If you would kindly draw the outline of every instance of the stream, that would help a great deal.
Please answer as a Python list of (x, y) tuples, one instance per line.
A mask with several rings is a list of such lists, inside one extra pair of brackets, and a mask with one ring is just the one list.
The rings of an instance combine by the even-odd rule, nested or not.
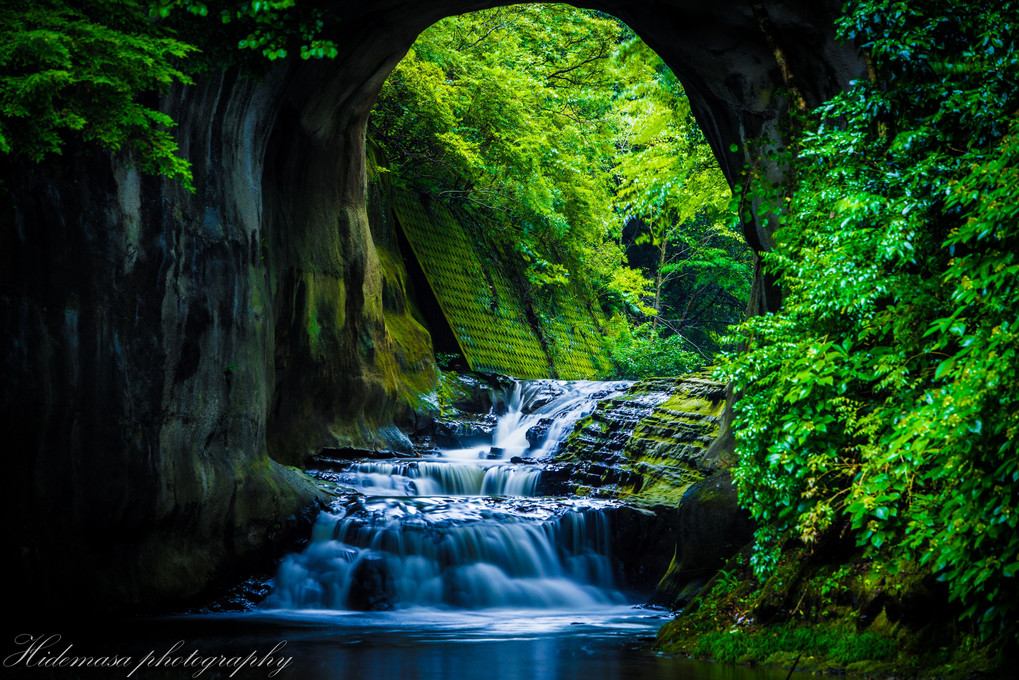
[(356, 491), (319, 516), (306, 549), (282, 560), (270, 595), (256, 612), (195, 620), (210, 629), (229, 628), (235, 645), (249, 633), (251, 647), (270, 631), (285, 638), (303, 677), (330, 679), (361, 678), (486, 678), (490, 680), (713, 678), (772, 677), (760, 671), (663, 658), (648, 649), (659, 627), (671, 617), (667, 611), (640, 606), (646, 595), (625, 591), (612, 549), (612, 501), (536, 496), (543, 468), (580, 419), (592, 412), (599, 400), (623, 393), (630, 383), (532, 381), (515, 383), (488, 441), (467, 437), (469, 445), (441, 449), (421, 459), (361, 460), (316, 473), (319, 478)]
[[(547, 380), (528, 384), (515, 383), (493, 430), (492, 442), (463, 448), (442, 449), (422, 460), (353, 461), (347, 469), (321, 477), (357, 492), (318, 517), (307, 549), (284, 560), (265, 608), (276, 610), (397, 610), (426, 607), (439, 611), (507, 609), (598, 611), (633, 601), (618, 590), (617, 568), (611, 557), (611, 503), (586, 500), (536, 497), (542, 462), (548, 460), (579, 419), (592, 412), (598, 400), (624, 390), (627, 383), (566, 382), (557, 396), (547, 397)], [(537, 394), (545, 394), (545, 403), (535, 404)]]
[(488, 680), (621, 679), (635, 680), (664, 678), (781, 680), (787, 674), (662, 657), (649, 650), (657, 630), (672, 616), (668, 611), (641, 606), (648, 594), (627, 591), (612, 544), (615, 501), (538, 496), (543, 468), (580, 419), (592, 412), (599, 400), (624, 392), (629, 383), (531, 381), (514, 383), (488, 437), (467, 436), (456, 446), (438, 449), (421, 458), (328, 461), (311, 473), (341, 493), (317, 519), (305, 549), (283, 558), (266, 599), (251, 611), (167, 617), (145, 621), (122, 632), (137, 672), (109, 677), (278, 677), (344, 679), (484, 678)]

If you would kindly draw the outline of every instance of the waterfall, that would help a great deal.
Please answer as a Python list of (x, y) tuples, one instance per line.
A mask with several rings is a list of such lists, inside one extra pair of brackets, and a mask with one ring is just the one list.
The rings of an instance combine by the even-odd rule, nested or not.
[[(463, 608), (525, 607), (583, 609), (620, 603), (610, 539), (611, 503), (535, 499), (541, 475), (541, 459), (551, 457), (579, 420), (593, 411), (599, 400), (627, 388), (627, 383), (532, 381), (515, 383), (494, 430), (490, 449), (447, 449), (425, 459), (354, 462), (339, 471), (319, 476), (360, 493), (353, 501), (339, 502), (319, 517), (305, 551), (288, 556), (280, 566), (272, 593), (263, 606), (288, 609), (382, 609), (416, 607)], [(519, 455), (527, 461), (506, 462)]]
[(466, 608), (515, 607), (567, 607), (581, 609), (620, 603), (623, 597), (614, 589), (615, 571), (610, 556), (610, 524), (605, 508), (557, 508), (552, 517), (535, 519), (470, 503), (451, 505), (405, 501), (374, 501), (350, 514), (322, 513), (313, 532), (313, 541), (303, 553), (289, 556), (280, 568), (268, 607), (312, 609), (381, 608), (421, 606)]
[(426, 461), (366, 461), (354, 465), (349, 472), (339, 477), (338, 481), (349, 484), (363, 492), (378, 495), (426, 496), (431, 495), (475, 495), (480, 493), (486, 472), (484, 468), (476, 465)]
[(498, 451), (509, 452), (513, 455), (521, 455), (528, 447), (528, 442), (526, 437), (527, 427), (520, 427), (524, 415), (522, 409), (524, 402), (522, 384), (517, 381), (507, 401), (506, 411), (498, 420), (493, 435), (492, 448)]
[[(492, 449), (500, 453), (501, 457), (524, 456), (541, 459), (551, 457), (573, 429), (577, 422), (593, 412), (599, 400), (624, 391), (631, 383), (625, 382), (572, 381), (568, 382), (545, 380), (536, 380), (516, 384), (507, 402), (507, 410), (499, 419), (493, 436)], [(550, 390), (557, 390), (559, 395), (535, 406), (535, 398)]]
[(502, 495), (531, 496), (535, 495), (537, 486), (541, 474), (541, 470), (533, 467), (511, 466), (503, 466), (492, 466), (486, 471), (480, 491), (481, 495)]
[(353, 488), (367, 495), (382, 496), (498, 495), (534, 496), (541, 470), (535, 466), (495, 464), (488, 465), (427, 461), (367, 461), (352, 465), (347, 471), (334, 475), (332, 480), (339, 484)]

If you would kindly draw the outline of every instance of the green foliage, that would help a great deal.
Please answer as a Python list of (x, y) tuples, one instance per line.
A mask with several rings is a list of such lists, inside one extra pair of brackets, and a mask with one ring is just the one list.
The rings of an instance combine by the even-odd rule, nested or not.
[(708, 633), (701, 637), (694, 651), (696, 655), (732, 663), (742, 658), (763, 661), (777, 653), (800, 654), (807, 656), (825, 657), (841, 666), (865, 660), (880, 661), (894, 656), (898, 648), (895, 639), (868, 633), (854, 633), (850, 631), (814, 626), (784, 624), (753, 632), (737, 629)]
[[(657, 330), (660, 326), (715, 351), (712, 333), (724, 333), (730, 324), (743, 320), (752, 274), (751, 255), (730, 207), (731, 193), (711, 150), (693, 118), (688, 101), (674, 73), (660, 65), (650, 76), (629, 85), (619, 98), (614, 112), (620, 132), (616, 145), (618, 150), (616, 209), (639, 227), (628, 254), (632, 267), (635, 259), (652, 283), (643, 303), (652, 313), (643, 312)], [(655, 64), (648, 47), (637, 40), (628, 45), (631, 56)]]
[(926, 564), (947, 582), (952, 597), (985, 633), (1017, 634), (1019, 551), (1019, 361), (1016, 354), (1019, 338), (1019, 58), (1014, 41), (1019, 32), (1019, 6), (1016, 2), (974, 3), (955, 0), (915, 3), (854, 0), (840, 26), (842, 34), (868, 50), (877, 74), (799, 122), (795, 139), (795, 180), (791, 192), (758, 179), (748, 195), (770, 204), (779, 224), (776, 250), (765, 261), (784, 289), (782, 312), (750, 320), (742, 330), (751, 346), (719, 373), (744, 395), (735, 408), (739, 464), (734, 474), (742, 500), (759, 523), (755, 568), (766, 574), (785, 539), (794, 536), (809, 544), (834, 527), (848, 524), (869, 554), (893, 567), (901, 558)]
[[(604, 246), (612, 221), (610, 185), (614, 130), (607, 115), (613, 105), (614, 82), (632, 77), (616, 58), (617, 44), (624, 36), (624, 28), (613, 20), (565, 6), (522, 5), (450, 17), (426, 30), (390, 76), (372, 112), (369, 135), (385, 149), (394, 177), (443, 201), (473, 208), (478, 216), (489, 216), (490, 233), (497, 242), (517, 251), (528, 263), (532, 285), (561, 285), (601, 257), (595, 250)], [(611, 260), (619, 262), (618, 246)]]
[[(302, 59), (321, 58), (334, 58), (339, 53), (336, 44), (320, 37), (330, 17), (324, 9), (294, 0), (150, 0), (152, 18), (166, 19), (173, 17), (175, 10), (183, 10), (192, 17), (212, 17), (222, 24), (231, 24), (229, 35), (237, 34), (236, 47), (242, 50), (252, 50), (271, 61), (284, 58), (291, 53), (298, 53)], [(224, 37), (221, 32), (214, 40), (220, 40)], [(194, 25), (193, 20), (183, 25)]]
[(36, 163), (63, 152), (71, 143), (93, 144), (113, 152), (127, 151), (142, 171), (177, 179), (191, 190), (190, 164), (177, 155), (177, 146), (169, 130), (175, 121), (158, 110), (155, 97), (166, 92), (173, 83), (191, 84), (191, 75), (206, 70), (242, 65), (249, 69), (255, 63), (242, 58), (242, 51), (254, 51), (260, 60), (276, 60), (298, 52), (303, 59), (336, 57), (336, 45), (320, 37), (331, 18), (326, 10), (293, 0), (209, 0), (6, 0), (0, 8), (0, 153)]
[(716, 213), (715, 219), (711, 218), (712, 208), (705, 208), (687, 222), (675, 221), (660, 231), (642, 221), (633, 220), (626, 231), (636, 234), (627, 247), (627, 263), (645, 273), (647, 282), (638, 304), (628, 310), (638, 321), (649, 320), (656, 329), (680, 335), (706, 355), (714, 354), (719, 348), (718, 337), (727, 333), (731, 325), (742, 321), (745, 317), (752, 273), (751, 253), (733, 219), (722, 220), (726, 215)]
[(188, 76), (173, 64), (195, 50), (147, 20), (145, 4), (139, 0), (7, 0), (0, 9), (0, 152), (35, 162), (63, 151), (71, 138), (96, 144), (113, 152), (128, 150), (143, 171), (177, 178), (190, 187), (189, 163), (176, 155), (177, 146), (167, 129), (174, 122), (145, 100), (146, 93), (162, 93), (174, 82), (190, 83)]
[[(500, 250), (516, 252), (527, 264), (526, 277), (531, 287), (564, 289), (576, 281), (590, 282), (608, 313), (617, 312), (685, 336), (696, 329), (704, 339), (742, 318), (750, 279), (749, 252), (728, 216), (729, 190), (708, 145), (696, 125), (678, 80), (656, 55), (619, 22), (598, 13), (557, 5), (519, 5), (447, 18), (424, 32), (384, 86), (370, 119), (369, 134), (384, 150), (394, 179), (438, 200), (464, 207), (486, 222), (488, 235)], [(633, 216), (652, 221), (663, 257), (649, 267), (626, 268), (620, 242), (622, 225)], [(653, 356), (670, 357), (657, 371), (670, 374), (688, 362), (675, 360), (684, 341), (660, 339)], [(656, 371), (645, 362), (641, 368), (625, 367), (623, 373)]]
[(662, 376), (678, 376), (691, 373), (703, 367), (706, 358), (694, 352), (689, 344), (676, 334), (665, 335), (648, 323), (635, 327), (631, 327), (617, 317), (611, 325), (614, 332), (606, 340), (610, 356), (616, 368), (616, 377), (620, 379), (639, 379)]

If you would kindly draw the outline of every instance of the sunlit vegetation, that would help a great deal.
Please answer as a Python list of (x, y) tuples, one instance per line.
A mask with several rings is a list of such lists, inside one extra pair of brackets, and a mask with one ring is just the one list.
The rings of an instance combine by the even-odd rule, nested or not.
[[(556, 5), (519, 5), (447, 18), (424, 32), (387, 81), (370, 119), (369, 136), (384, 149), (394, 181), (483, 218), (496, 248), (516, 251), (527, 263), (529, 285), (538, 288), (580, 280), (598, 291), (604, 310), (616, 319), (605, 326), (618, 375), (629, 377), (683, 373), (711, 361), (720, 334), (744, 315), (751, 274), (750, 255), (729, 212), (730, 192), (675, 76), (628, 28), (607, 15)], [(642, 225), (630, 248), (654, 252), (628, 267), (622, 231), (629, 222)]]

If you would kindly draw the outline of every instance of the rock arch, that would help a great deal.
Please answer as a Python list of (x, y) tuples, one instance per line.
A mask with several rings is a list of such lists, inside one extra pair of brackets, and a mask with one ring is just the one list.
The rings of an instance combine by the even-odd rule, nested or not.
[[(281, 540), (317, 495), (282, 465), (322, 446), (399, 446), (394, 421), (410, 412), (398, 386), (404, 373), (429, 370), (397, 356), (381, 314), (382, 272), (365, 212), (364, 127), (372, 102), (387, 75), (423, 29), (445, 16), (507, 3), (485, 0), (380, 0), (369, 3), (338, 2), (340, 57), (328, 63), (288, 61), (259, 81), (221, 72), (166, 96), (162, 107), (178, 121), (181, 150), (193, 163), (196, 194), (164, 180), (140, 176), (127, 160), (92, 152), (67, 157), (62, 166), (13, 168), (0, 207), (0, 325), (3, 329), (1, 423), (8, 444), (4, 487), (5, 556), (23, 596), (33, 607), (89, 610), (154, 605), (192, 596)], [(736, 183), (748, 158), (743, 141), (775, 137), (789, 106), (818, 104), (865, 70), (855, 48), (835, 42), (833, 24), (840, 0), (588, 0), (584, 5), (616, 15), (634, 28), (676, 71), (730, 182)], [(770, 245), (766, 223), (746, 225), (747, 240), (758, 250)], [(757, 285), (758, 309), (774, 304), (774, 297)]]

